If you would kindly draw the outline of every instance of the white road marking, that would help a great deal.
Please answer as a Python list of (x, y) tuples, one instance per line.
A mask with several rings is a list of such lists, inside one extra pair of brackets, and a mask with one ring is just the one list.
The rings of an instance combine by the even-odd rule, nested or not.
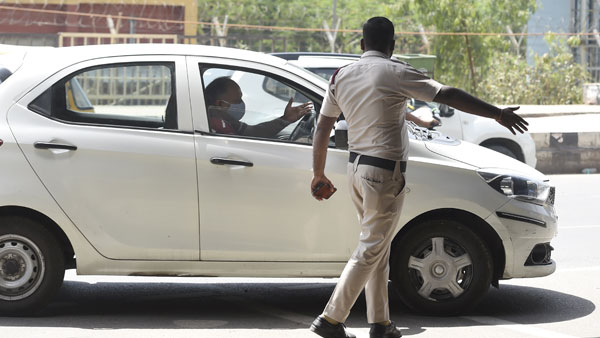
[(556, 272), (579, 272), (596, 271), (600, 271), (600, 266), (587, 266), (589, 267), (585, 267), (567, 268), (557, 268)]
[(529, 325), (520, 324), (492, 317), (482, 316), (463, 316), (463, 318), (480, 323), (486, 325), (499, 327), (510, 330), (526, 334), (533, 336), (547, 338), (576, 338), (578, 337), (560, 333)]
[(560, 231), (564, 230), (577, 229), (587, 229), (596, 228), (600, 228), (600, 225), (581, 225), (579, 226), (571, 226), (559, 227), (558, 230)]

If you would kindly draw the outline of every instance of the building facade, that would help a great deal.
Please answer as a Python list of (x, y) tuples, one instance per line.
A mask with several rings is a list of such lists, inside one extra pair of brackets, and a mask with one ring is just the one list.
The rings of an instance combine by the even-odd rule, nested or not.
[(148, 35), (196, 36), (197, 6), (195, 0), (147, 0), (143, 2), (131, 0), (91, 0), (84, 2), (69, 0), (6, 0), (0, 3), (0, 43), (22, 45), (60, 45), (61, 36), (93, 36), (97, 38), (85, 40), (72, 38), (65, 45), (99, 43), (107, 43), (99, 38), (108, 35)]

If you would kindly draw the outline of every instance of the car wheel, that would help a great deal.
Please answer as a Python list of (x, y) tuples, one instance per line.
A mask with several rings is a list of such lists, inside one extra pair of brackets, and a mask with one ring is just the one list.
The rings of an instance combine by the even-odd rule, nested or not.
[(0, 314), (7, 315), (25, 315), (34, 313), (44, 307), (56, 293), (63, 281), (65, 268), (64, 256), (56, 239), (51, 233), (38, 223), (23, 217), (1, 217), (0, 222)]
[(491, 254), (480, 238), (465, 226), (452, 220), (436, 220), (422, 223), (412, 228), (394, 245), (390, 264), (391, 268), (391, 278), (393, 287), (398, 293), (402, 301), (413, 311), (422, 313), (440, 315), (453, 315), (466, 311), (477, 303), (486, 294), (491, 282), (493, 270)]
[(518, 159), (517, 155), (511, 150), (508, 148), (502, 145), (485, 145), (484, 147), (495, 151), (515, 159)]

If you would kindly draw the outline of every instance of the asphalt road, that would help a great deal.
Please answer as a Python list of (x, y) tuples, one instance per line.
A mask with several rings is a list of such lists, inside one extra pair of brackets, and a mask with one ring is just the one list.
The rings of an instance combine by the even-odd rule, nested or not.
[[(11, 337), (204, 337), (209, 338), (234, 337), (317, 337), (306, 329), (315, 316), (320, 313), (335, 285), (336, 279), (246, 279), (224, 278), (172, 278), (76, 276), (73, 271), (68, 271), (66, 280), (57, 299), (36, 318), (0, 318), (1, 335)], [(550, 177), (557, 188), (556, 206), (559, 217), (559, 236), (551, 243), (555, 247), (554, 258), (558, 263), (558, 271), (549, 277), (503, 281), (499, 290), (492, 288), (482, 303), (470, 313), (459, 317), (431, 317), (410, 315), (395, 295), (391, 296), (392, 317), (402, 329), (404, 337), (465, 337), (469, 338), (522, 337), (600, 337), (600, 257), (600, 221), (594, 211), (600, 207), (600, 175), (566, 175)], [(347, 322), (349, 329), (360, 337), (368, 337), (364, 301), (361, 297)]]

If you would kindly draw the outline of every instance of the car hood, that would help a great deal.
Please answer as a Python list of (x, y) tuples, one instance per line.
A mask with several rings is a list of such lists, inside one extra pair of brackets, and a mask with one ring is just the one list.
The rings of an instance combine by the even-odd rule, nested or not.
[(464, 141), (451, 140), (445, 136), (442, 138), (435, 138), (425, 143), (426, 148), (433, 153), (482, 169), (496, 168), (513, 171), (529, 177), (535, 178), (544, 179), (544, 175), (528, 165), (517, 160), (489, 149)]

